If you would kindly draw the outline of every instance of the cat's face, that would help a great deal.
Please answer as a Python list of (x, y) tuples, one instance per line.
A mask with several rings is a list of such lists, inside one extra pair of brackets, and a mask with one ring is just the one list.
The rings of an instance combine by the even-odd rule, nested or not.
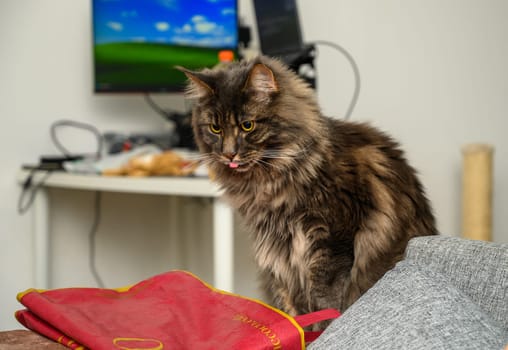
[(189, 94), (197, 99), (193, 115), (193, 126), (195, 139), (206, 162), (214, 168), (229, 172), (241, 173), (258, 169), (262, 171), (279, 170), (292, 166), (304, 154), (308, 141), (308, 134), (305, 130), (308, 126), (299, 114), (298, 105), (284, 90), (271, 68), (262, 63), (238, 63), (219, 71), (192, 72), (184, 70), (191, 82)]
[(279, 137), (275, 132), (277, 128), (269, 117), (263, 114), (252, 113), (247, 110), (224, 110), (220, 108), (213, 108), (208, 110), (202, 110), (197, 119), (194, 128), (196, 137), (201, 151), (210, 161), (219, 163), (238, 172), (246, 171), (255, 166), (268, 165), (268, 158), (275, 155), (276, 143)]

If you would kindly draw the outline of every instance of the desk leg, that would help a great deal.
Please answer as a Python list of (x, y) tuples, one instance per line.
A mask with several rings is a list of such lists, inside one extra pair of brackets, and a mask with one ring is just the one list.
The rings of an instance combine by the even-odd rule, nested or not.
[(216, 288), (227, 291), (233, 292), (233, 257), (234, 253), (233, 248), (233, 230), (233, 210), (219, 198), (214, 198), (213, 209), (213, 243), (214, 265), (214, 284)]
[(34, 216), (33, 231), (34, 253), (34, 287), (40, 289), (49, 289), (50, 285), (49, 280), (49, 207), (48, 190), (42, 185), (35, 196), (33, 206)]

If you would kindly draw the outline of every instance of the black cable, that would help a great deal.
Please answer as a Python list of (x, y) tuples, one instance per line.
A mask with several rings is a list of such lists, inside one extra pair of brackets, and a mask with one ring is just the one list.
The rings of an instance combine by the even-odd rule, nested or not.
[[(39, 182), (33, 185), (33, 179), (35, 175), (35, 172), (41, 170), (37, 168), (30, 169), (30, 171), (22, 186), (22, 190), (18, 199), (18, 203), (17, 207), (19, 215), (24, 215), (32, 205), (35, 198), (37, 192), (44, 184), (50, 176), (52, 172), (51, 170), (46, 170), (46, 173)], [(29, 195), (28, 196), (28, 200), (24, 203), (25, 196)]]
[(344, 55), (350, 64), (353, 70), (355, 82), (355, 87), (353, 95), (351, 101), (345, 114), (344, 119), (349, 120), (357, 103), (359, 96), (361, 85), (361, 81), (359, 69), (357, 64), (353, 57), (346, 49), (339, 45), (333, 42), (322, 40), (318, 40), (316, 41), (312, 41), (311, 44), (318, 45), (327, 46), (333, 48), (337, 50)]
[[(100, 275), (96, 266), (96, 239), (99, 226), (101, 219), (101, 191), (95, 192), (94, 209), (94, 219), (89, 234), (89, 264), (90, 270), (97, 284), (100, 288), (104, 288), (104, 283)], [(58, 128), (63, 126), (83, 129), (91, 132), (96, 136), (97, 142), (97, 148), (96, 155), (97, 159), (101, 158), (103, 147), (103, 140), (102, 135), (98, 129), (91, 125), (85, 123), (69, 120), (61, 120), (52, 124), (50, 130), (51, 137), (56, 147), (66, 156), (71, 156), (71, 154), (60, 142), (57, 137), (56, 132)], [(42, 180), (40, 184), (42, 185)]]
[[(70, 120), (60, 120), (52, 124), (50, 128), (50, 133), (52, 141), (64, 156), (70, 157), (72, 155), (60, 142), (57, 136), (57, 129), (64, 126), (82, 129), (92, 132), (96, 136), (97, 142), (97, 146), (96, 155), (97, 159), (101, 158), (103, 147), (103, 140), (102, 135), (97, 128), (88, 124)], [(104, 283), (98, 272), (96, 265), (96, 238), (98, 229), (101, 219), (101, 192), (97, 191), (95, 195), (94, 218), (89, 234), (89, 248), (90, 252), (89, 259), (90, 270), (99, 287), (104, 288)], [(22, 187), (22, 191), (18, 200), (18, 213), (22, 215), (27, 212), (34, 200), (36, 193), (45, 182), (53, 171), (47, 170), (47, 172), (37, 184), (33, 184), (33, 179), (37, 171), (44, 170), (37, 167), (31, 169)], [(27, 202), (23, 203), (27, 195), (29, 196)]]
[[(66, 156), (71, 156), (71, 154), (60, 142), (57, 137), (56, 132), (59, 127), (72, 127), (89, 131), (93, 133), (97, 140), (96, 158), (100, 159), (102, 155), (103, 145), (103, 137), (99, 130), (93, 126), (85, 123), (69, 120), (61, 120), (52, 124), (50, 130), (51, 137), (56, 147)], [(94, 218), (89, 235), (89, 247), (90, 253), (89, 260), (90, 270), (99, 287), (104, 288), (104, 284), (100, 276), (96, 267), (96, 237), (101, 218), (101, 192), (95, 192)]]
[[(91, 272), (98, 286), (103, 289), (105, 286), (96, 266), (96, 238), (101, 219), (101, 192), (97, 191), (95, 194), (94, 207), (94, 219), (89, 234), (89, 263)], [(36, 193), (53, 172), (48, 170), (44, 176), (37, 184), (33, 185), (33, 179), (36, 171), (41, 171), (37, 168), (33, 168), (30, 172), (23, 184), (23, 189), (18, 201), (18, 213), (21, 215), (25, 214), (30, 207), (34, 200)], [(29, 192), (29, 198), (27, 203), (23, 205), (24, 198)]]
[[(165, 121), (169, 121), (173, 123), (175, 135), (176, 135), (175, 143), (170, 146), (178, 148), (196, 149), (197, 147), (194, 141), (192, 128), (191, 123), (191, 112), (183, 112), (169, 111), (165, 110), (158, 105), (151, 97), (148, 93), (144, 95), (145, 100), (154, 111), (161, 116), (162, 116)], [(188, 101), (185, 98), (184, 101)]]
[(101, 288), (106, 288), (96, 266), (96, 242), (97, 234), (99, 226), (101, 219), (101, 214), (102, 194), (99, 190), (95, 192), (94, 207), (94, 220), (91, 228), (89, 234), (89, 262), (90, 270), (97, 284)]
[(145, 100), (151, 108), (155, 111), (166, 121), (170, 120), (170, 113), (169, 113), (163, 109), (156, 103), (155, 102), (147, 92), (144, 96)]
[[(35, 167), (31, 169), (27, 177), (22, 186), (22, 190), (18, 199), (17, 209), (19, 214), (22, 215), (26, 213), (33, 203), (36, 193), (49, 177), (52, 171)], [(101, 134), (98, 129), (93, 126), (88, 124), (70, 120), (61, 120), (53, 123), (50, 127), (50, 135), (53, 142), (63, 155), (68, 157), (73, 155), (59, 142), (56, 132), (58, 128), (64, 126), (73, 127), (90, 131), (97, 137), (97, 148), (96, 155), (98, 160), (101, 157), (103, 145), (103, 139)], [(42, 171), (45, 170), (47, 172), (41, 180), (37, 184), (33, 184), (33, 178), (37, 170), (38, 171)], [(25, 204), (25, 196), (29, 196)]]

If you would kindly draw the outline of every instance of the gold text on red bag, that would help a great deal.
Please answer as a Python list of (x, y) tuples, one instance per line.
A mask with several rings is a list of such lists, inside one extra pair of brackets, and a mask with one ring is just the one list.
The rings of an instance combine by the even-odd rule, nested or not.
[(260, 323), (252, 319), (245, 315), (240, 314), (236, 314), (233, 319), (244, 323), (249, 325), (256, 329), (269, 339), (270, 342), (273, 346), (273, 350), (278, 350), (282, 349), (280, 338), (267, 326)]

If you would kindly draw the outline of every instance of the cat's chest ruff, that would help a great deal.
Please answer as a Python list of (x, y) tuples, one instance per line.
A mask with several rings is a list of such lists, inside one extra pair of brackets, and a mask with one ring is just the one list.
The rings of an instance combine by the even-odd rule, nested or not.
[(226, 189), (226, 196), (234, 207), (240, 210), (243, 216), (249, 217), (265, 210), (270, 212), (279, 211), (283, 207), (287, 209), (293, 208), (296, 203), (297, 196), (294, 190), (294, 186), (288, 186), (285, 180), (278, 178), (267, 180), (262, 180), (246, 182), (239, 186), (232, 187), (225, 183), (223, 187)]
[(300, 229), (292, 227), (289, 224), (287, 228), (291, 231), (286, 237), (286, 239), (277, 239), (278, 236), (267, 232), (260, 232), (258, 235), (267, 235), (261, 239), (257, 236), (259, 240), (255, 246), (255, 256), (258, 266), (262, 269), (270, 271), (277, 279), (287, 284), (289, 288), (299, 287), (305, 289), (305, 283), (308, 272), (308, 260), (309, 242), (304, 232)]

